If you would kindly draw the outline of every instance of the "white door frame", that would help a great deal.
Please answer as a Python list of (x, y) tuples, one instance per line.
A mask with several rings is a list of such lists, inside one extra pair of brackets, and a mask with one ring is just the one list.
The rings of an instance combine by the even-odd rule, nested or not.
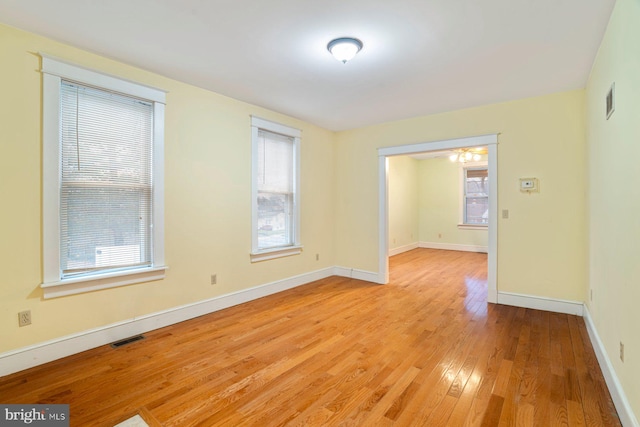
[(388, 157), (421, 153), (435, 151), (483, 146), (488, 146), (489, 201), (488, 248), (488, 269), (487, 274), (488, 288), (487, 301), (491, 303), (497, 303), (497, 218), (498, 212), (497, 195), (497, 134), (491, 134), (464, 138), (445, 140), (398, 146), (378, 148), (379, 166), (379, 262), (378, 283), (386, 284), (389, 280), (388, 243)]

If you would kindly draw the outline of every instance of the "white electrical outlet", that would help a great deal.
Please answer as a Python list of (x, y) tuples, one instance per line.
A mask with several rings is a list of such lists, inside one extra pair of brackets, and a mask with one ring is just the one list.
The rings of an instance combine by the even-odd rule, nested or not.
[(217, 284), (217, 274), (212, 274), (211, 277), (211, 285), (213, 285)]

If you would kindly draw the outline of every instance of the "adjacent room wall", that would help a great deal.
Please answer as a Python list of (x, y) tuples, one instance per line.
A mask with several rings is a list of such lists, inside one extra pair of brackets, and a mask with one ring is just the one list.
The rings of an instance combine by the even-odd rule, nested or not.
[[(2, 269), (0, 280), (0, 353), (143, 316), (152, 313), (329, 267), (335, 265), (333, 238), (334, 226), (334, 134), (310, 124), (111, 60), (32, 34), (0, 25), (0, 159), (0, 257)], [(163, 280), (43, 301), (39, 286), (42, 281), (41, 174), (42, 152), (41, 123), (41, 79), (39, 51), (94, 69), (167, 90), (165, 137), (165, 219), (167, 278)], [(301, 236), (305, 251), (300, 255), (251, 264), (249, 258), (251, 247), (251, 143), (250, 114), (301, 129)], [(18, 328), (17, 312), (31, 309), (33, 325)], [(210, 276), (217, 273), (217, 286), (210, 285)]]
[(452, 249), (486, 251), (488, 246), (488, 232), (486, 228), (481, 230), (462, 229), (458, 227), (460, 222), (461, 198), (460, 164), (452, 162), (447, 158), (422, 159), (419, 163), (419, 228), (420, 244), (425, 247), (444, 247)]
[[(636, 416), (640, 416), (640, 343), (638, 305), (640, 298), (640, 190), (637, 175), (640, 144), (640, 0), (617, 0), (587, 85), (587, 131), (589, 183), (589, 288), (584, 291), (588, 295), (592, 290), (593, 298), (586, 298), (589, 312), (607, 355)], [(615, 81), (615, 111), (609, 120), (605, 115), (605, 96)], [(624, 345), (624, 363), (619, 356), (621, 341)]]
[[(509, 219), (498, 219), (498, 291), (502, 291), (574, 301), (584, 301), (586, 274), (586, 229), (585, 200), (586, 182), (585, 152), (584, 89), (393, 122), (338, 133), (336, 149), (336, 255), (338, 264), (366, 271), (378, 272), (378, 148), (498, 133), (498, 210), (509, 209)], [(523, 177), (538, 177), (541, 189), (540, 193), (528, 194), (519, 192), (519, 180)]]
[(419, 161), (407, 156), (389, 157), (388, 170), (389, 185), (388, 190), (389, 220), (389, 246), (390, 254), (396, 254), (417, 247), (418, 243), (418, 190), (419, 186), (418, 175), (418, 167)]

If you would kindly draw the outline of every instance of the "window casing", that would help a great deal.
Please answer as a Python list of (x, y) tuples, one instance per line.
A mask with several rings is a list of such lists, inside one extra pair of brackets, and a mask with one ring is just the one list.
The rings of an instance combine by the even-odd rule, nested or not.
[(44, 280), (42, 286), (45, 298), (49, 298), (164, 278), (164, 259), (163, 166), (164, 112), (165, 92), (67, 63), (58, 59), (43, 55), (43, 204)]
[(301, 252), (299, 218), (299, 165), (300, 131), (292, 128), (252, 116), (252, 249), (251, 258), (253, 262), (297, 254)]
[(462, 185), (461, 194), (461, 217), (460, 226), (473, 228), (477, 227), (484, 228), (488, 226), (489, 222), (488, 214), (489, 210), (489, 185), (488, 168), (486, 163), (476, 163), (463, 166), (461, 170), (461, 181)]

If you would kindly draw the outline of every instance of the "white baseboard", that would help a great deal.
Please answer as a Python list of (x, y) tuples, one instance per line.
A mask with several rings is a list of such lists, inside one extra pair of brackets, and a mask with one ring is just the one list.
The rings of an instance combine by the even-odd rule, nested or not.
[(628, 427), (640, 427), (640, 425), (633, 411), (606, 351), (604, 345), (600, 339), (588, 309), (585, 304), (573, 301), (557, 300), (548, 298), (504, 292), (498, 292), (498, 303), (508, 305), (576, 315), (584, 318), (587, 330), (598, 361), (613, 401), (623, 426)]
[[(236, 292), (146, 315), (120, 322), (70, 335), (23, 348), (0, 354), (0, 377), (16, 372), (132, 336), (184, 321), (292, 288), (318, 280), (335, 275), (335, 268), (331, 267), (261, 285)], [(354, 277), (361, 274), (354, 270)]]
[(460, 251), (475, 252), (488, 253), (488, 247), (486, 246), (471, 245), (457, 244), (448, 243), (428, 242), (420, 242), (419, 245), (420, 248), (427, 248), (434, 249), (451, 250)]
[(419, 244), (420, 243), (416, 242), (411, 244), (391, 249), (389, 249), (388, 254), (388, 256), (392, 256), (409, 251), (415, 249), (419, 247)]
[(376, 283), (384, 283), (379, 274), (372, 272), (350, 268), (337, 266), (333, 268), (334, 275), (345, 277)]
[(499, 291), (498, 296), (497, 303), (507, 305), (541, 310), (582, 316), (583, 312), (584, 304), (580, 302), (554, 299), (543, 297), (504, 292)]
[(640, 427), (638, 420), (633, 411), (616, 373), (612, 363), (598, 334), (590, 314), (587, 306), (585, 305), (583, 315), (588, 333), (608, 388), (622, 425), (626, 427)]

